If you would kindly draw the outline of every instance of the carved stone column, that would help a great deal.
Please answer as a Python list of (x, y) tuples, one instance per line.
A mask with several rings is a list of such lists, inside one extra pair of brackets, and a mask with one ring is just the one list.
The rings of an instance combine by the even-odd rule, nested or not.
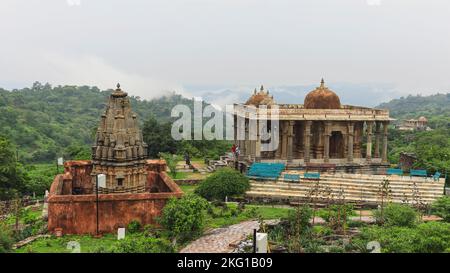
[(373, 122), (370, 122), (370, 121), (366, 123), (367, 125), (367, 136), (366, 153), (366, 159), (369, 163), (371, 161), (372, 155), (372, 136)]
[(381, 133), (380, 129), (381, 129), (380, 122), (376, 122), (375, 137), (375, 143), (374, 158), (379, 158), (380, 156), (380, 141)]
[(353, 161), (353, 151), (354, 133), (354, 124), (351, 122), (349, 122), (348, 125), (348, 138), (347, 145), (348, 149), (347, 156), (347, 161), (350, 163), (354, 162)]
[(261, 131), (260, 124), (258, 121), (257, 128), (257, 132), (255, 143), (255, 159), (256, 161), (260, 161), (261, 155)]
[(306, 163), (310, 162), (310, 147), (311, 129), (312, 121), (307, 121), (305, 122), (304, 139), (304, 162)]
[(325, 125), (323, 139), (324, 137), (324, 162), (329, 162), (330, 138), (331, 133), (330, 130), (330, 123), (328, 122), (326, 122)]
[(389, 122), (387, 121), (383, 123), (383, 141), (382, 158), (382, 163), (388, 163), (387, 157), (388, 141), (388, 126)]
[(287, 139), (287, 157), (288, 161), (292, 161), (293, 157), (293, 147), (294, 125), (295, 122), (294, 121), (290, 121), (288, 122)]
[(283, 159), (287, 159), (287, 150), (288, 146), (287, 144), (288, 126), (288, 121), (282, 121), (281, 124), (282, 124), (281, 133), (282, 133), (281, 140), (282, 149), (281, 152), (281, 158)]

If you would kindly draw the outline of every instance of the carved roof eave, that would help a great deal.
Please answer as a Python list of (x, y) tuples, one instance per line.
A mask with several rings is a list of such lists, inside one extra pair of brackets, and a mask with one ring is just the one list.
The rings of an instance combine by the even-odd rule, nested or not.
[(351, 106), (347, 106), (347, 108), (335, 109), (316, 109), (294, 108), (280, 108), (277, 110), (269, 108), (260, 109), (254, 108), (256, 112), (252, 112), (234, 108), (233, 114), (241, 117), (245, 117), (251, 119), (274, 119), (278, 118), (280, 120), (316, 120), (339, 121), (394, 121), (395, 119), (389, 117), (389, 110), (381, 109), (358, 107), (348, 108)]

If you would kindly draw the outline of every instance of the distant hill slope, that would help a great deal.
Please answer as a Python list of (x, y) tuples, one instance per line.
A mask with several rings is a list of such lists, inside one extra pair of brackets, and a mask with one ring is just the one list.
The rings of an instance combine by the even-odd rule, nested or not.
[(427, 96), (410, 96), (392, 100), (389, 102), (380, 104), (377, 108), (389, 109), (392, 117), (400, 120), (404, 119), (417, 118), (424, 116), (429, 120), (429, 124), (432, 128), (447, 127), (450, 122), (450, 93), (445, 94), (439, 94)]
[[(111, 90), (102, 91), (95, 87), (81, 86), (64, 86), (52, 87), (48, 84), (44, 85), (35, 82), (32, 88), (26, 88), (12, 91), (8, 91), (0, 88), (0, 134), (10, 139), (18, 148), (20, 152), (19, 157), (27, 161), (45, 161), (52, 160), (70, 145), (91, 145), (95, 131)], [(152, 115), (160, 121), (169, 121), (172, 107), (178, 104), (185, 104), (192, 107), (192, 101), (174, 93), (148, 102), (135, 97), (131, 97), (132, 108), (137, 114), (141, 123)]]

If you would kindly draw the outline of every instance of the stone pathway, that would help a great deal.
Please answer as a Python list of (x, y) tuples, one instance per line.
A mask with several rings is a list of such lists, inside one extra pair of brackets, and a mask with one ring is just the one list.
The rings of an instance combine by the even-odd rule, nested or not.
[[(258, 221), (245, 221), (238, 224), (232, 225), (228, 227), (222, 228), (218, 228), (214, 229), (207, 233), (202, 237), (192, 242), (180, 251), (180, 253), (229, 253), (233, 251), (240, 242), (246, 239), (246, 237), (252, 234), (254, 229), (259, 229), (259, 225)], [(272, 221), (264, 221), (267, 223)]]

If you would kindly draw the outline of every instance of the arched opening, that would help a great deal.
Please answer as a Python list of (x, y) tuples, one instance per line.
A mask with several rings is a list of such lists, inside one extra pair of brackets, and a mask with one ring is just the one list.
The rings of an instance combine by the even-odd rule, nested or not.
[(330, 158), (344, 158), (344, 139), (342, 133), (339, 131), (333, 131), (330, 138), (329, 152)]

